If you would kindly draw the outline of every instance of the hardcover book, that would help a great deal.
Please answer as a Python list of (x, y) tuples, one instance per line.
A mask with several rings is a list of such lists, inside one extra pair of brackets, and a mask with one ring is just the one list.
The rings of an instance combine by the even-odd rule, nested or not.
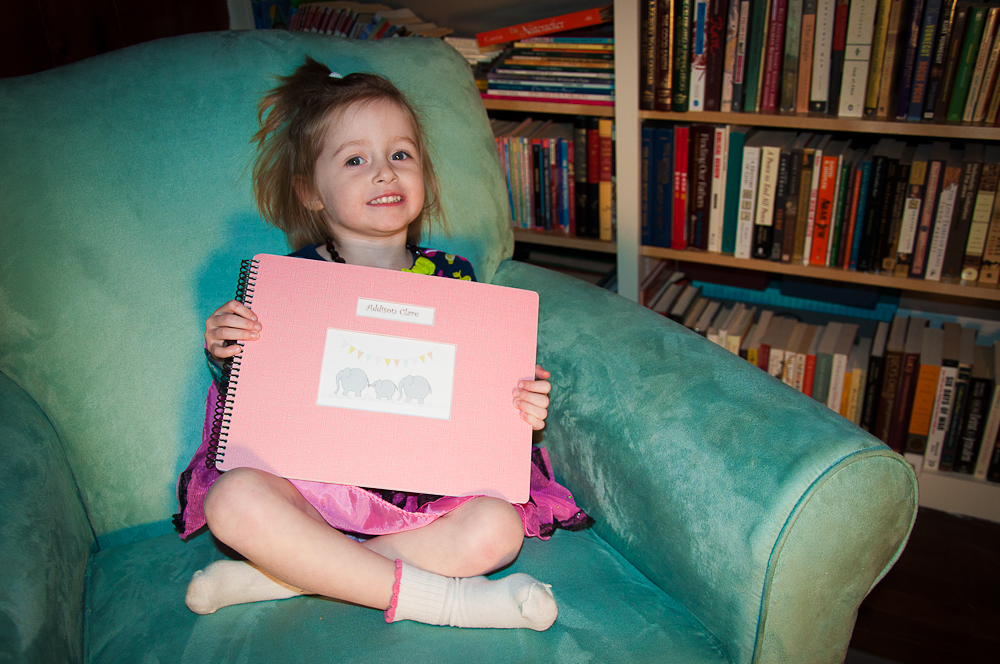
[(528, 499), (532, 431), (512, 405), (511, 392), (520, 380), (534, 378), (538, 296), (531, 291), (348, 265), (261, 254), (243, 264), (238, 297), (256, 313), (263, 327), (260, 339), (246, 345), (231, 366), (219, 411), (221, 432), (213, 455), (220, 471), (249, 466), (289, 478), (444, 495), (488, 495), (519, 503)]

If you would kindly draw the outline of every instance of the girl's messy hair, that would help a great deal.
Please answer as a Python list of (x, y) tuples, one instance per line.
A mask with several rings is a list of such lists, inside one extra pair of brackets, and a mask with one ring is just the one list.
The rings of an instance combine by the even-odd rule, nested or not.
[(334, 239), (320, 212), (307, 209), (300, 200), (295, 189), (296, 180), (314, 184), (315, 168), (324, 135), (335, 114), (354, 104), (364, 104), (382, 100), (393, 102), (410, 117), (417, 138), (425, 189), (424, 207), (417, 219), (408, 227), (407, 241), (415, 245), (419, 242), (424, 222), (434, 219), (444, 228), (444, 218), (440, 207), (438, 185), (426, 147), (418, 116), (404, 95), (386, 79), (374, 74), (354, 73), (341, 77), (309, 56), (291, 75), (278, 78), (282, 82), (262, 98), (258, 108), (259, 129), (252, 139), (257, 145), (257, 155), (253, 163), (253, 187), (258, 208), (266, 221), (284, 232), (292, 248), (296, 250), (308, 244), (321, 244)]

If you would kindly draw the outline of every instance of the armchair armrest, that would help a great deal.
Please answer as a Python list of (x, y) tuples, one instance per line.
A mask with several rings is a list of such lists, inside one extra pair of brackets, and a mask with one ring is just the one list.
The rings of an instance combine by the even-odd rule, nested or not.
[(655, 313), (585, 283), (531, 266), (506, 260), (499, 268), (493, 283), (535, 290), (540, 294), (539, 362), (552, 373), (553, 393), (544, 441), (552, 454), (554, 468), (584, 509), (596, 519), (595, 531), (666, 592), (685, 605), (715, 638), (721, 651), (733, 662), (841, 662), (846, 652), (860, 602), (900, 554), (916, 514), (916, 479), (906, 461), (852, 423), (718, 346)]
[(0, 659), (29, 662), (80, 662), (83, 658), (83, 617), (87, 561), (96, 541), (86, 517), (65, 453), (53, 427), (33, 399), (4, 374), (0, 373), (0, 497), (3, 513), (3, 541), (4, 561), (0, 568)]

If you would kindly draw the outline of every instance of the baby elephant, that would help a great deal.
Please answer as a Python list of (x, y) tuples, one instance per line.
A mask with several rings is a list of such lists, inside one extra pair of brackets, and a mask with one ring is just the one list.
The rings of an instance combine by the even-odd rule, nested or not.
[(355, 396), (360, 397), (362, 392), (368, 385), (368, 378), (364, 371), (359, 368), (345, 368), (338, 373), (336, 378), (337, 388), (335, 394), (340, 392), (342, 388), (346, 396), (353, 392)]
[(428, 381), (423, 376), (406, 376), (399, 382), (400, 399), (405, 399), (408, 404), (411, 399), (416, 399), (418, 404), (423, 404), (424, 400), (431, 391)]
[(377, 400), (384, 398), (390, 401), (396, 390), (396, 385), (390, 380), (385, 380), (381, 379), (375, 381), (372, 385), (376, 392)]

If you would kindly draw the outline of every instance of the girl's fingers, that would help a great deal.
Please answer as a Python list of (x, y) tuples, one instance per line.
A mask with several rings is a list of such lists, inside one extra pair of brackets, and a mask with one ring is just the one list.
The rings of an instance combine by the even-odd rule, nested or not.
[(551, 377), (551, 373), (547, 371), (539, 365), (537, 363), (535, 366), (535, 375), (536, 379), (541, 380), (546, 380)]
[(551, 389), (551, 385), (549, 381), (545, 380), (525, 381), (527, 380), (518, 382), (518, 389), (523, 391), (545, 395), (550, 393)]

